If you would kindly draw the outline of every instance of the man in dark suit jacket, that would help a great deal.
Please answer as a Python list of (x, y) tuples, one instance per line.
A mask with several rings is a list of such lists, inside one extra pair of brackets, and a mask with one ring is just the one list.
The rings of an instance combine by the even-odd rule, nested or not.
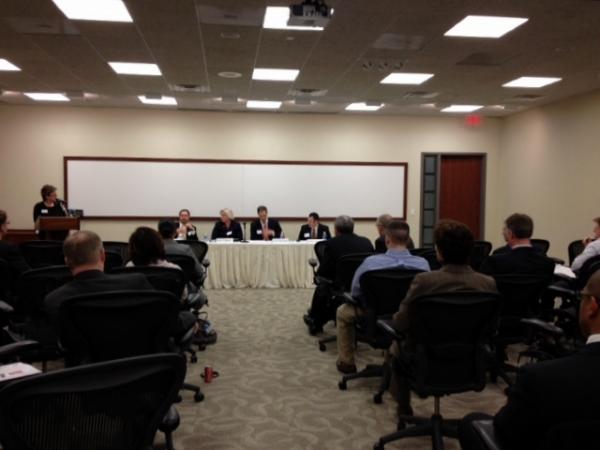
[(318, 213), (312, 212), (308, 215), (307, 224), (302, 225), (297, 240), (300, 241), (310, 239), (330, 239), (331, 235), (328, 227), (320, 223), (320, 219)]
[(268, 218), (268, 210), (266, 206), (262, 205), (257, 207), (258, 220), (257, 219), (251, 223), (251, 240), (271, 240), (274, 238), (280, 238), (282, 233), (281, 227), (278, 221), (274, 219)]
[[(321, 262), (317, 271), (318, 276), (331, 280), (335, 280), (336, 276), (336, 265), (339, 258), (345, 255), (356, 253), (373, 253), (373, 247), (370, 241), (365, 237), (354, 234), (354, 222), (349, 216), (344, 215), (336, 217), (334, 228), (335, 237), (327, 241), (325, 245), (323, 260)], [(339, 304), (332, 299), (331, 290), (329, 284), (322, 283), (317, 285), (313, 297), (310, 310), (308, 314), (304, 315), (304, 321), (308, 326), (310, 334), (315, 334), (321, 332), (325, 323), (334, 319), (336, 310)]]
[[(410, 304), (418, 297), (425, 295), (439, 293), (469, 291), (496, 292), (496, 286), (494, 280), (490, 277), (476, 272), (469, 266), (469, 259), (473, 246), (473, 235), (467, 226), (459, 222), (448, 220), (443, 220), (438, 223), (434, 232), (434, 241), (438, 259), (442, 265), (441, 270), (421, 273), (416, 275), (405, 297), (400, 304), (399, 310), (393, 316), (395, 328), (401, 332), (407, 332), (410, 326), (409, 313)], [(410, 405), (410, 389), (405, 379), (397, 371), (393, 371), (390, 390), (398, 402), (398, 415), (412, 415), (412, 409)], [(408, 360), (413, 348), (409, 336), (401, 348), (394, 342), (389, 353), (401, 361)]]
[[(562, 423), (600, 420), (600, 389), (598, 382), (600, 371), (600, 272), (596, 272), (590, 279), (582, 294), (579, 317), (582, 334), (587, 340), (586, 345), (573, 355), (553, 360), (527, 365), (521, 369), (511, 390), (506, 405), (498, 411), (493, 418), (493, 424), (496, 437), (503, 448), (514, 450), (526, 450), (539, 448), (552, 428)], [(492, 419), (492, 417), (479, 413), (474, 413), (465, 417), (458, 429), (462, 450), (482, 450), (487, 449), (472, 426), (472, 420)], [(595, 437), (589, 435), (590, 448), (597, 448), (597, 444), (593, 444)]]
[(142, 274), (104, 274), (104, 267), (105, 255), (100, 236), (90, 231), (80, 231), (65, 240), (64, 247), (65, 262), (73, 274), (73, 280), (48, 294), (44, 301), (45, 309), (51, 321), (57, 325), (59, 309), (64, 300), (71, 297), (84, 294), (118, 290), (153, 290), (153, 287)]
[(9, 286), (7, 286), (10, 291), (14, 289), (16, 278), (26, 271), (31, 269), (21, 254), (18, 248), (15, 244), (2, 240), (8, 232), (8, 225), (10, 224), (6, 212), (0, 209), (0, 259), (5, 260), (8, 265), (10, 271), (9, 278)]
[(492, 275), (515, 274), (535, 274), (552, 276), (555, 265), (554, 261), (535, 249), (531, 244), (530, 239), (533, 233), (533, 221), (528, 215), (522, 214), (513, 214), (505, 220), (503, 231), (504, 238), (507, 243), (508, 250), (496, 253), (485, 259), (480, 269), (481, 272)]

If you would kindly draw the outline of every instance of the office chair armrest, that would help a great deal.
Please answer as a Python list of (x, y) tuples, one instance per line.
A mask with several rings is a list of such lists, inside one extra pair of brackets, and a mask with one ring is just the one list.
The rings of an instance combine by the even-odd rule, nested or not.
[(558, 296), (561, 295), (567, 296), (571, 298), (576, 298), (578, 294), (576, 290), (571, 289), (555, 285), (549, 285), (546, 290)]
[(563, 265), (565, 264), (565, 261), (563, 259), (556, 257), (554, 257), (550, 256), (549, 258), (553, 260), (556, 264)]
[(520, 321), (521, 323), (530, 327), (557, 337), (561, 337), (564, 333), (562, 329), (551, 323), (543, 321), (544, 320), (529, 318), (531, 319), (521, 319)]
[(316, 274), (314, 278), (316, 284), (333, 285), (334, 283), (334, 281), (330, 279), (317, 275)]
[(318, 262), (318, 260), (316, 258), (312, 257), (308, 259), (308, 263), (313, 269), (317, 266)]
[(39, 342), (30, 340), (24, 340), (0, 346), (0, 360), (5, 360), (22, 354), (32, 350), (35, 350), (41, 347)]
[(341, 300), (345, 303), (351, 304), (353, 305), (360, 306), (361, 304), (360, 299), (355, 298), (349, 293), (351, 292), (344, 292), (339, 295), (339, 296)]
[(10, 314), (14, 312), (14, 308), (12, 306), (5, 302), (1, 300), (0, 301), (0, 313), (5, 314)]
[(392, 318), (387, 319), (377, 319), (377, 326), (382, 330), (384, 334), (395, 340), (403, 340), (405, 336), (403, 333), (395, 329), (395, 324)]
[(473, 427), (481, 439), (484, 445), (487, 450), (503, 450), (496, 438), (494, 430), (493, 421), (491, 420), (480, 420), (471, 422)]
[(206, 296), (203, 291), (199, 290), (199, 291), (192, 293), (188, 294), (184, 301), (184, 307), (189, 308), (196, 310), (200, 309), (207, 304), (208, 304), (208, 300)]
[(210, 265), (210, 260), (208, 258), (204, 258), (201, 263), (205, 268), (208, 268)]

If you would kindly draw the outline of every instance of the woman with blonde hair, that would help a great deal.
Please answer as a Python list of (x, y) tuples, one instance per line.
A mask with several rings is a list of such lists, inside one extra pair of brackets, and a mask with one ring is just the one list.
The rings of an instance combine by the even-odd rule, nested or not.
[(232, 210), (228, 208), (225, 208), (220, 211), (220, 220), (216, 222), (213, 228), (211, 238), (213, 240), (220, 238), (231, 238), (235, 240), (243, 240), (243, 236), (242, 229), (239, 223), (235, 220), (234, 215)]

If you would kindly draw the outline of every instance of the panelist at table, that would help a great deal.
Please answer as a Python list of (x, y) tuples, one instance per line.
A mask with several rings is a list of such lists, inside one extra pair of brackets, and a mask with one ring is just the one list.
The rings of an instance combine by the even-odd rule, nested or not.
[[(68, 215), (65, 202), (57, 198), (57, 187), (47, 184), (41, 188), (40, 194), (41, 192), (42, 201), (35, 204), (33, 210), (33, 218), (36, 230), (39, 228), (38, 220), (39, 217), (65, 217)], [(68, 231), (53, 231), (53, 232), (38, 230), (38, 232), (40, 239), (46, 239), (63, 240), (68, 236)]]
[(181, 209), (179, 213), (179, 220), (176, 224), (177, 228), (177, 239), (182, 240), (198, 240), (197, 231), (196, 227), (192, 224), (191, 219), (191, 212), (187, 209)]
[(235, 240), (243, 240), (243, 234), (241, 226), (239, 222), (235, 221), (233, 212), (230, 208), (225, 208), (220, 211), (220, 220), (216, 222), (213, 228), (211, 236), (211, 241), (220, 238), (231, 238)]
[(280, 238), (282, 234), (282, 230), (279, 222), (275, 219), (268, 218), (268, 210), (266, 206), (262, 205), (257, 207), (258, 220), (257, 219), (251, 223), (251, 240), (271, 240), (274, 238)]
[(311, 212), (308, 216), (307, 223), (308, 224), (302, 225), (298, 236), (298, 241), (306, 240), (311, 239), (330, 239), (331, 237), (330, 231), (328, 227), (320, 223), (320, 219), (319, 214), (315, 212)]

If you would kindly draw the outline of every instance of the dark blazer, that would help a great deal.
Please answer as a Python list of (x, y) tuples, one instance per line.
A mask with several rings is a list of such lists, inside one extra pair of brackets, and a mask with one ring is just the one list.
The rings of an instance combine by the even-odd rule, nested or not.
[[(317, 230), (317, 239), (330, 239), (331, 235), (328, 226), (319, 223)], [(297, 240), (300, 241), (304, 240), (311, 239), (311, 228), (307, 223), (301, 226)]]
[(84, 294), (120, 290), (154, 290), (153, 286), (149, 283), (144, 275), (135, 273), (129, 274), (106, 274), (98, 269), (82, 272), (75, 276), (73, 280), (48, 294), (44, 301), (45, 309), (51, 321), (56, 324), (57, 322), (59, 309), (64, 300), (71, 297)]
[(414, 278), (408, 291), (405, 297), (400, 304), (399, 310), (394, 315), (395, 328), (401, 331), (405, 331), (409, 329), (408, 313), (408, 309), (411, 302), (417, 297), (430, 294), (450, 292), (472, 291), (491, 292), (496, 292), (496, 285), (494, 279), (489, 276), (476, 272), (468, 265), (450, 265), (445, 265), (439, 270), (417, 274)]
[(13, 243), (0, 240), (0, 258), (7, 262), (10, 270), (9, 277), (9, 285), (11, 290), (14, 290), (16, 279), (24, 272), (31, 269), (21, 254), (17, 246)]
[(212, 232), (211, 237), (212, 241), (218, 238), (232, 238), (236, 240), (243, 240), (243, 234), (241, 226), (238, 221), (232, 221), (229, 228), (226, 228), (224, 223), (220, 220), (215, 223)]
[[(506, 404), (494, 417), (495, 434), (505, 449), (517, 450), (534, 449), (539, 447), (549, 429), (560, 423), (571, 421), (597, 420), (600, 409), (600, 386), (597, 381), (600, 370), (600, 343), (593, 343), (585, 346), (574, 355), (554, 360), (528, 365), (521, 369), (511, 390)], [(596, 448), (596, 444), (590, 447)]]
[(369, 253), (374, 251), (372, 243), (365, 237), (359, 236), (353, 233), (348, 234), (343, 234), (326, 241), (323, 259), (317, 271), (318, 275), (332, 280), (335, 279), (335, 275), (337, 260), (342, 256), (354, 253)]
[[(192, 228), (187, 230), (186, 233), (185, 239), (187, 240), (191, 240), (198, 241), (197, 231), (196, 227), (192, 224)], [(179, 221), (178, 220), (175, 224), (176, 228), (179, 229), (181, 225)]]
[[(384, 253), (388, 250), (387, 249), (385, 242), (385, 236), (380, 236), (374, 241), (375, 245), (375, 253)], [(409, 250), (411, 250), (415, 248), (413, 240), (409, 237), (406, 248)]]
[(555, 262), (551, 259), (544, 255), (533, 247), (517, 247), (517, 248), (491, 255), (484, 260), (480, 269), (481, 272), (492, 275), (511, 274), (538, 274), (542, 275), (546, 274), (550, 276), (554, 273)]
[[(251, 233), (250, 240), (263, 240), (262, 232), (262, 228), (261, 224), (260, 219), (257, 219), (251, 223)], [(278, 221), (275, 219), (267, 218), (268, 229), (275, 231), (275, 238), (280, 238), (282, 231), (281, 227)], [(269, 240), (273, 238), (270, 236)]]

